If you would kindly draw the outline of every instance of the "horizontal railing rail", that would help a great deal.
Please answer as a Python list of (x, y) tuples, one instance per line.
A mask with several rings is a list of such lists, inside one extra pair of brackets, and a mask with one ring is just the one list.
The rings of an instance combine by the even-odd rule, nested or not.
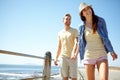
[(21, 53), (9, 51), (4, 50), (0, 50), (0, 53), (5, 54), (13, 55), (20, 56), (29, 57), (39, 59), (44, 59), (44, 57), (40, 57), (38, 56), (32, 55)]
[[(4, 50), (0, 50), (0, 53), (3, 54), (13, 55), (18, 56), (29, 57), (39, 59), (45, 59), (45, 57), (42, 57), (33, 55), (21, 53), (9, 51)], [(54, 59), (50, 59), (53, 61), (54, 61)]]

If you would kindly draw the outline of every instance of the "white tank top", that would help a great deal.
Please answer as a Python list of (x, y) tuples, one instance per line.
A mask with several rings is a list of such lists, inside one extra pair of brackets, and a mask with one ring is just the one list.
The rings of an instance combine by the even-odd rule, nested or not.
[(84, 59), (94, 59), (98, 58), (102, 56), (106, 56), (107, 54), (104, 46), (100, 36), (96, 30), (96, 33), (92, 33), (92, 29), (87, 27), (85, 27), (85, 31), (84, 34), (85, 32), (86, 45)]

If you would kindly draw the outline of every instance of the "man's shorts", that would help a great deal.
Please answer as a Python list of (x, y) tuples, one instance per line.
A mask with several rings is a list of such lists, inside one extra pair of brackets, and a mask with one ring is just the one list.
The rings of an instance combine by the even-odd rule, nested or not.
[(91, 59), (83, 60), (83, 63), (86, 64), (96, 64), (98, 61), (107, 60), (107, 56), (103, 56), (95, 59)]
[(66, 77), (77, 78), (77, 60), (78, 59), (74, 60), (69, 59), (71, 58), (61, 57), (60, 64), (60, 72), (62, 77)]

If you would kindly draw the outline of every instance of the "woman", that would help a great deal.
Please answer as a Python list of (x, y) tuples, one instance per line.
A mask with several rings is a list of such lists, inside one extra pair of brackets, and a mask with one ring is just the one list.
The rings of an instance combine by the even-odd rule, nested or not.
[(108, 34), (105, 21), (104, 20), (104, 19), (96, 15), (95, 14), (91, 6), (92, 5), (87, 5), (87, 4), (83, 2), (84, 3), (81, 3), (79, 7), (80, 13), (79, 12), (82, 22), (83, 20), (84, 24), (80, 26), (79, 31), (79, 45), (80, 57), (84, 64), (86, 72), (86, 76), (87, 80), (95, 80), (95, 66), (96, 64), (99, 74), (99, 80), (108, 80), (108, 61), (107, 54), (109, 51), (111, 55), (113, 59), (113, 60), (117, 59), (117, 55), (114, 51), (110, 41), (108, 37)]

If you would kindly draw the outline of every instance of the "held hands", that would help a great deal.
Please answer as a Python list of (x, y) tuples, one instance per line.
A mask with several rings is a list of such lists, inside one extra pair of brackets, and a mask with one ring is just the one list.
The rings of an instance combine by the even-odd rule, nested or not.
[(113, 59), (113, 61), (117, 59), (118, 57), (116, 53), (114, 52), (112, 52), (110, 53)]
[(75, 53), (71, 55), (71, 60), (76, 60), (77, 58), (77, 53), (76, 55)]
[(55, 58), (54, 62), (54, 66), (55, 64), (57, 67), (58, 63), (58, 62)]

